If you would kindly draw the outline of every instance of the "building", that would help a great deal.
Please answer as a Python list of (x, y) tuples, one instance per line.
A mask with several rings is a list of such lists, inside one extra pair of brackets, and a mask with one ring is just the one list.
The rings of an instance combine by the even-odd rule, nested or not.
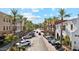
[(57, 39), (61, 37), (60, 33), (61, 35), (61, 26), (63, 23), (63, 28), (64, 28), (62, 32), (63, 37), (65, 37), (67, 34), (69, 36), (71, 44), (71, 49), (73, 50), (74, 49), (79, 50), (79, 18), (75, 18), (70, 20), (65, 21), (61, 21), (56, 24), (56, 31), (55, 36)]
[(21, 21), (17, 20), (16, 23), (16, 33), (23, 31), (23, 24), (22, 26), (23, 21)]
[(0, 34), (7, 33), (11, 33), (13, 29), (12, 18), (8, 15), (2, 12), (0, 12)]
[[(13, 31), (14, 27), (13, 20), (12, 21), (13, 18), (7, 14), (6, 14), (2, 12), (0, 12), (0, 34), (7, 34), (15, 32)], [(24, 21), (18, 20), (17, 20), (15, 24), (16, 26), (16, 33), (19, 32), (23, 31), (24, 23)]]

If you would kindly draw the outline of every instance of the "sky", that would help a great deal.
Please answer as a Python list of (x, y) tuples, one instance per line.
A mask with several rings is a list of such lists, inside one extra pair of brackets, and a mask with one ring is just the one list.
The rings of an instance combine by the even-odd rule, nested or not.
[[(44, 21), (44, 18), (49, 18), (49, 17), (53, 18), (53, 16), (57, 16), (58, 18), (59, 14), (59, 9), (61, 8), (17, 8), (18, 12), (18, 14), (23, 15), (23, 16), (29, 18), (26, 20), (29, 20), (36, 24), (41, 23)], [(68, 19), (79, 17), (77, 16), (79, 13), (79, 8), (65, 8), (65, 10), (66, 14), (70, 14), (70, 18)], [(11, 8), (0, 8), (0, 12), (3, 12), (7, 14), (11, 14)]]

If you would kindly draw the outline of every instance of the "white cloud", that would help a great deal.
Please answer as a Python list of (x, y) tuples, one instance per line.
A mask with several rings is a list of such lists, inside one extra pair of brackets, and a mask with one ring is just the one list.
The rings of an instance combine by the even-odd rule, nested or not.
[(45, 14), (44, 17), (45, 15), (45, 17), (49, 15)]
[(53, 14), (50, 14), (50, 16), (53, 16)]
[(32, 11), (33, 12), (39, 12), (40, 9), (33, 8)]
[(41, 18), (40, 16), (36, 16), (31, 13), (23, 13), (22, 15), (28, 19), (26, 20), (33, 20)]
[(78, 16), (73, 16), (71, 17), (67, 17), (63, 19), (65, 20), (70, 20), (76, 18), (78, 18)]
[(40, 8), (40, 10), (44, 10), (44, 8)]
[(57, 8), (52, 8), (52, 12), (53, 11)]

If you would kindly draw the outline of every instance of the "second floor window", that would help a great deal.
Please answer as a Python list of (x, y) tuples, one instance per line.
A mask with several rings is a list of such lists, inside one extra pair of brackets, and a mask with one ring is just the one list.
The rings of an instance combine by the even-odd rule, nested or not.
[(3, 20), (5, 23), (5, 18)]
[(3, 26), (3, 30), (5, 30), (5, 26)]
[(8, 30), (8, 26), (6, 26), (6, 30)]
[(9, 18), (9, 24), (11, 22)]

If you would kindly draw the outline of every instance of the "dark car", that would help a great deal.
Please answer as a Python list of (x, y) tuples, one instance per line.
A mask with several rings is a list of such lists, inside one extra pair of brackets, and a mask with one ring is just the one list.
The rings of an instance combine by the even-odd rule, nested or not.
[(38, 33), (38, 31), (35, 32)]
[(62, 47), (62, 46), (59, 42), (55, 42), (54, 46), (55, 46), (56, 49), (58, 49)]
[(29, 33), (30, 36), (35, 37), (35, 32), (33, 31)]
[(56, 41), (56, 39), (52, 36), (46, 36), (46, 38), (50, 44), (51, 42), (52, 46)]
[(66, 49), (62, 47), (56, 50), (60, 51), (64, 51)]
[(73, 49), (73, 51), (79, 51), (77, 49)]
[(2, 44), (4, 40), (5, 36), (0, 36), (0, 44)]
[(38, 33), (38, 35), (41, 35), (41, 33)]

